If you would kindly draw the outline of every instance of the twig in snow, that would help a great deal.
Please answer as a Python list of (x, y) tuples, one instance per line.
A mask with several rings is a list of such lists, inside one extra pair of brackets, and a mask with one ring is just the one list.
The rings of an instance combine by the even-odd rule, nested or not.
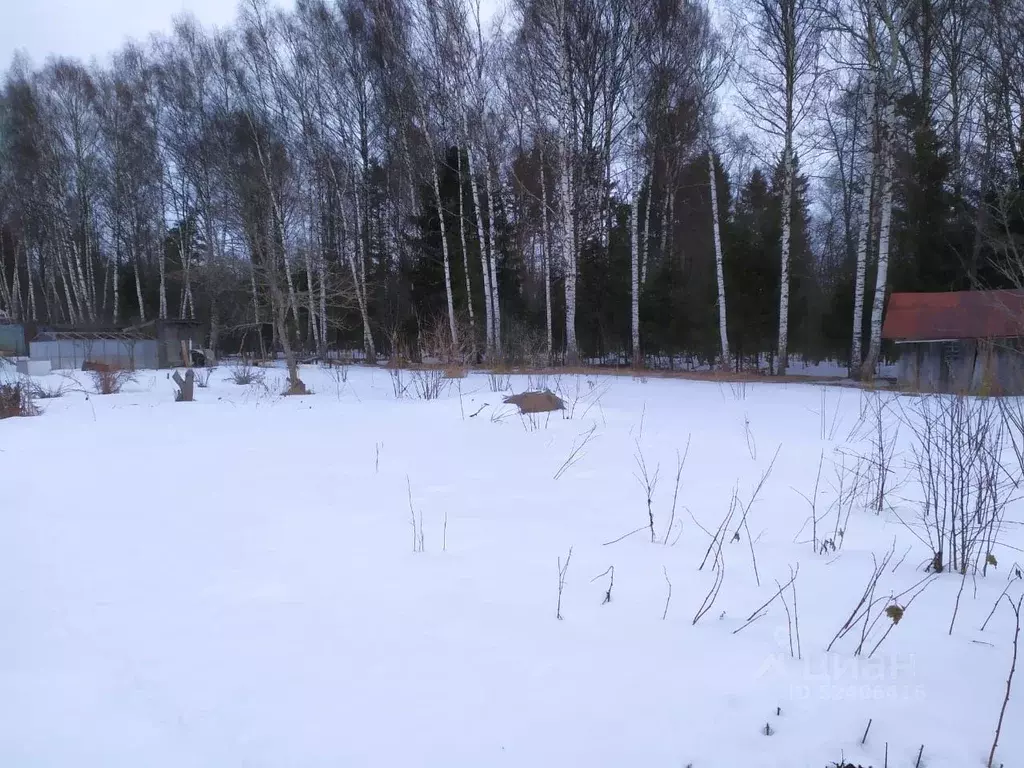
[(1015, 582), (1011, 580), (1004, 589), (993, 605), (992, 609), (980, 629), (980, 631), (984, 631), (995, 612), (999, 604), (1007, 593), (1010, 587)]
[(744, 417), (744, 432), (749, 455), (750, 455), (751, 459), (756, 461), (757, 456), (756, 441), (751, 430), (749, 418), (745, 412)]
[(781, 443), (775, 453), (767, 469), (763, 472), (759, 481), (753, 492), (750, 500), (744, 508), (739, 527), (733, 537), (734, 541), (739, 539), (739, 529), (743, 529), (747, 536), (756, 581), (758, 586), (760, 586), (759, 574), (754, 547), (754, 542), (749, 530), (748, 519), (750, 511), (767, 481), (771, 475), (781, 449)]
[(713, 535), (710, 543), (698, 570), (703, 570), (709, 556), (714, 552), (715, 558), (712, 564), (712, 568), (716, 567), (721, 554), (725, 533), (734, 516), (739, 504), (736, 486), (734, 487), (728, 511)]
[(380, 453), (384, 443), (375, 443), (375, 474), (379, 473), (379, 467)]
[(869, 720), (861, 741), (862, 747), (866, 742), (873, 720), (869, 718)]
[(594, 577), (591, 581), (591, 583), (606, 575), (610, 575), (610, 580), (602, 605), (606, 604), (611, 602), (614, 582), (614, 566), (612, 565), (604, 572)]
[(642, 407), (641, 419), (640, 419), (638, 432), (635, 440), (638, 441), (642, 439), (643, 435), (646, 412), (646, 400)]
[(747, 617), (746, 622), (731, 634), (736, 634), (764, 615), (764, 611), (778, 598), (782, 595), (783, 591), (794, 583), (799, 572), (799, 563), (795, 570), (791, 569), (791, 579), (783, 585), (779, 585), (779, 589), (765, 602), (756, 609)]
[(668, 540), (674, 524), (675, 520), (678, 495), (682, 472), (688, 455), (692, 434), (688, 436), (686, 447), (681, 459), (677, 451), (677, 470), (674, 489), (672, 505), (669, 522), (664, 537), (663, 544), (668, 544)]
[(411, 522), (413, 533), (413, 553), (419, 553), (424, 551), (424, 540), (422, 524), (422, 512), (417, 523), (417, 517), (413, 505), (411, 490), (411, 482), (407, 474), (407, 486), (409, 507)]
[(888, 564), (894, 551), (890, 549), (880, 565), (874, 555), (872, 555), (874, 565), (872, 573), (859, 600), (848, 618), (826, 648), (827, 652), (831, 650), (836, 641), (846, 634), (859, 620), (861, 609), (867, 604), (877, 585), (878, 581)]
[(446, 507), (444, 515), (443, 530), (443, 542), (442, 551), (446, 552), (447, 544), (448, 511)]
[(634, 476), (645, 492), (648, 517), (648, 525), (650, 533), (651, 543), (655, 543), (656, 537), (655, 532), (653, 510), (653, 497), (658, 481), (660, 470), (660, 464), (656, 467), (652, 475), (649, 471), (638, 439), (634, 458), (639, 474), (634, 473)]
[[(889, 618), (891, 622), (882, 636), (873, 647), (868, 655), (869, 660), (895, 627), (918, 596), (924, 592), (937, 577), (933, 574), (918, 582), (911, 590), (921, 586), (906, 602), (900, 605), (897, 601), (909, 592), (909, 590), (889, 598), (889, 604), (876, 616), (875, 623), (884, 615)], [(859, 655), (861, 649), (860, 645), (855, 654)]]
[(1021, 612), (1024, 595), (1014, 604), (1008, 596), (1007, 600), (1015, 616), (1015, 628), (1012, 649), (1012, 657), (1010, 670), (1006, 684), (1006, 689), (1001, 708), (993, 743), (988, 760), (988, 768), (993, 768), (995, 754), (1000, 736), (1004, 718), (1011, 692), (1013, 679), (1015, 674), (1018, 653), (1021, 624)]
[[(870, 591), (868, 605), (868, 610), (864, 610), (864, 620), (861, 631), (861, 638), (854, 655), (859, 655), (864, 644), (869, 630), (869, 621), (871, 614), (870, 608), (875, 602), (874, 597), (878, 582), (877, 577), (870, 587)], [(884, 569), (879, 569), (879, 578)], [(894, 618), (893, 621), (894, 625), (897, 620)]]
[(787, 600), (781, 586), (776, 579), (776, 583), (780, 589), (779, 598), (784, 607), (787, 619), (787, 627), (790, 653), (791, 658), (795, 658), (795, 652), (793, 638), (793, 632), (792, 617)]
[(820, 455), (815, 484), (812, 496), (809, 498), (799, 490), (792, 488), (810, 505), (812, 528), (812, 542), (814, 551), (818, 553), (818, 529), (817, 531), (818, 518), (816, 512), (816, 506), (824, 457), (823, 450)]
[(663, 565), (663, 572), (668, 588), (665, 606), (663, 613), (662, 620), (666, 620), (672, 594), (672, 584), (668, 577), (667, 568)]
[(571, 545), (563, 566), (561, 558), (558, 558), (558, 593), (556, 611), (556, 619), (562, 620), (561, 607), (562, 596), (565, 584), (565, 577), (571, 560), (572, 550)]
[(891, 570), (891, 573), (895, 573), (897, 569), (901, 566), (910, 552), (913, 545), (909, 545), (906, 551), (900, 560), (895, 564)]
[(953, 613), (949, 627), (948, 634), (950, 636), (952, 635), (959, 608), (961, 597), (965, 586), (967, 574), (967, 569), (965, 568), (962, 575), (961, 583), (956, 596)]
[(725, 565), (721, 542), (719, 541), (717, 547), (717, 551), (715, 557), (716, 564), (714, 581), (710, 589), (698, 609), (692, 621), (692, 625), (696, 625), (712, 608), (721, 590), (722, 585), (724, 581), (724, 571)]
[(924, 745), (922, 744), (919, 751), (915, 764), (915, 768), (920, 768), (923, 754)]
[(628, 537), (647, 529), (646, 524), (614, 540), (605, 543), (601, 546), (608, 546), (623, 540)]
[(802, 651), (800, 635), (799, 616), (798, 612), (795, 574), (792, 574), (792, 580), (791, 585), (793, 596), (793, 608), (797, 655), (797, 660), (802, 660)]
[(597, 427), (596, 424), (585, 433), (575, 439), (569, 455), (554, 475), (554, 480), (558, 479), (584, 456), (584, 450), (591, 440)]

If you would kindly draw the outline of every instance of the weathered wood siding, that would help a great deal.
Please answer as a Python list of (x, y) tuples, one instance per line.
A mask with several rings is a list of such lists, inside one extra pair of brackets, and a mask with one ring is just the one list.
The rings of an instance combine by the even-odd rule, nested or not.
[(1012, 395), (1024, 394), (1024, 346), (1019, 339), (992, 342), (969, 340), (942, 342), (903, 343), (898, 346), (900, 353), (897, 369), (898, 386), (909, 391), (973, 394)]

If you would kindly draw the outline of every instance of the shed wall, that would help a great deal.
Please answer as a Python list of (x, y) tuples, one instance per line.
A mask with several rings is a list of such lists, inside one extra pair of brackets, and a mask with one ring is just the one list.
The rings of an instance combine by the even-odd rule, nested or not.
[(897, 379), (901, 387), (912, 391), (975, 394), (1012, 395), (1024, 394), (1024, 349), (1019, 340), (991, 341), (962, 340), (947, 342), (904, 343), (899, 345), (900, 355), (897, 367)]
[(158, 353), (159, 367), (177, 367), (182, 365), (181, 343), (185, 342), (187, 348), (202, 349), (205, 334), (202, 328), (198, 326), (172, 323), (157, 323), (157, 338), (159, 345)]
[(23, 325), (19, 323), (0, 323), (0, 353), (8, 353), (17, 356), (23, 356), (27, 354), (25, 342), (25, 330)]

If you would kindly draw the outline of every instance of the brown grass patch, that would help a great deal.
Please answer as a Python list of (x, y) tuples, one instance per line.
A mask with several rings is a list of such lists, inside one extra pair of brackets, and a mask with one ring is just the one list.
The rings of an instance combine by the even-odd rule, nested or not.
[(444, 368), (444, 377), (448, 379), (459, 379), (466, 378), (468, 374), (468, 370), (464, 367), (460, 366), (448, 366)]

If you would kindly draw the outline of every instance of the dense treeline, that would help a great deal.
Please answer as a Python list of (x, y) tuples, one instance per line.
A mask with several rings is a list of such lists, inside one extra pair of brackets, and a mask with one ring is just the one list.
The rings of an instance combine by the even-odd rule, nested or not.
[(157, 318), (196, 318), (208, 324), (213, 348), (274, 347), (288, 357), (332, 347), (514, 358), (690, 359), (739, 366), (766, 359), (782, 373), (789, 355), (850, 360), (852, 371), (873, 369), (880, 353), (880, 324), (886, 291), (958, 289), (1021, 284), (1024, 249), (1024, 4), (1021, 0), (737, 0), (714, 20), (705, 5), (684, 0), (510, 0), (492, 19), (482, 20), (478, 0), (301, 0), (287, 13), (247, 0), (230, 30), (209, 31), (182, 17), (168, 35), (127, 47), (95, 67), (56, 56), (37, 67), (17, 57), (0, 93), (0, 312), (14, 319), (84, 326), (136, 324)]

